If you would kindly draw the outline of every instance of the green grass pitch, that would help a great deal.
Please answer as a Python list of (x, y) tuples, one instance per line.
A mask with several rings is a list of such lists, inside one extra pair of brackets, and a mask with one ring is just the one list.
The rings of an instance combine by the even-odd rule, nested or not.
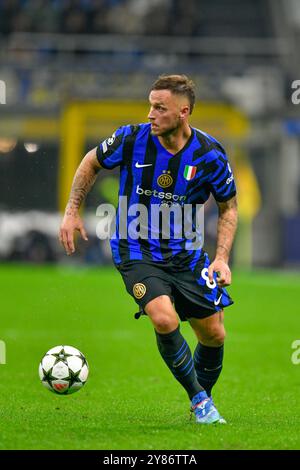
[[(227, 335), (223, 373), (214, 389), (215, 403), (228, 422), (227, 426), (200, 426), (189, 420), (189, 402), (185, 392), (173, 378), (158, 353), (152, 328), (147, 318), (133, 320), (133, 313), (137, 310), (134, 302), (126, 292), (121, 277), (113, 268), (98, 269), (5, 266), (0, 267), (1, 297), (1, 320), (0, 339), (6, 343), (7, 364), (0, 365), (0, 449), (143, 449), (147, 450), (230, 449), (299, 449), (299, 381), (300, 365), (292, 364), (292, 342), (300, 337), (298, 306), (299, 302), (300, 278), (292, 274), (282, 274), (269, 271), (247, 273), (235, 272), (230, 292), (236, 303), (226, 311), (225, 320)], [(58, 396), (43, 388), (38, 377), (38, 365), (42, 355), (49, 349), (57, 344), (70, 344), (80, 349), (86, 356), (90, 366), (90, 379), (81, 391), (71, 396)], [(197, 343), (189, 326), (183, 323), (181, 329), (193, 350)]]

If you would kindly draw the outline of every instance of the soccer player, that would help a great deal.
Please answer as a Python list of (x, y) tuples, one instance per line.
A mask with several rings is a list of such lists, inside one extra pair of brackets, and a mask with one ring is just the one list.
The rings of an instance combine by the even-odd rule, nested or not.
[[(189, 125), (189, 118), (195, 104), (194, 83), (184, 75), (162, 75), (154, 82), (149, 95), (150, 109), (148, 116), (149, 123), (122, 126), (109, 138), (86, 154), (76, 172), (60, 231), (60, 240), (69, 256), (74, 252), (74, 231), (79, 231), (83, 239), (88, 240), (79, 212), (80, 205), (96, 179), (98, 171), (102, 168), (108, 170), (120, 166), (119, 204), (117, 212), (116, 229), (111, 239), (113, 261), (123, 278), (126, 288), (140, 307), (140, 311), (148, 316), (154, 327), (159, 352), (173, 375), (185, 389), (191, 401), (191, 407), (197, 423), (205, 424), (225, 422), (216, 408), (211, 395), (211, 391), (219, 376), (222, 368), (225, 331), (223, 321), (223, 309), (233, 303), (225, 287), (231, 284), (231, 273), (228, 263), (237, 224), (236, 188), (232, 172), (224, 149), (213, 137)], [(212, 192), (219, 209), (216, 254), (212, 263), (199, 243), (201, 235), (197, 229), (197, 208), (205, 203)], [(180, 330), (178, 315), (181, 321), (188, 321), (195, 333), (198, 342), (193, 355)], [(133, 236), (134, 217), (131, 210), (136, 204), (147, 209), (139, 230), (146, 232), (146, 236)], [(163, 213), (163, 208), (169, 208), (173, 213), (168, 222), (169, 236), (162, 230), (161, 221), (153, 209), (160, 209)], [(186, 207), (190, 208), (191, 227), (183, 233), (179, 229), (188, 221), (178, 218), (178, 208), (181, 215)], [(125, 237), (120, 226), (125, 222), (128, 229)], [(127, 205), (122, 204), (125, 197)]]

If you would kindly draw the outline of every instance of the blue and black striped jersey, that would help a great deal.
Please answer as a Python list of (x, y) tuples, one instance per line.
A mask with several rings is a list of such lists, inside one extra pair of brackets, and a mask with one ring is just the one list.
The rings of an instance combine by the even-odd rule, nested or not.
[[(163, 147), (157, 137), (151, 134), (151, 124), (121, 126), (112, 136), (101, 143), (97, 148), (97, 158), (103, 168), (110, 169), (120, 166), (119, 202), (121, 196), (127, 200), (127, 208), (119, 203), (116, 220), (116, 231), (110, 240), (114, 262), (118, 264), (128, 260), (139, 260), (147, 258), (159, 262), (169, 261), (174, 255), (182, 254), (184, 256), (192, 255), (191, 241), (184, 232), (180, 238), (176, 217), (171, 217), (169, 223), (170, 237), (164, 237), (161, 228), (161, 221), (153, 218), (152, 207), (176, 206), (182, 209), (189, 204), (192, 209), (192, 227), (195, 222), (196, 212), (196, 205), (204, 204), (212, 193), (217, 202), (223, 202), (232, 198), (236, 193), (234, 178), (225, 151), (216, 139), (195, 128), (191, 128), (192, 133), (185, 146), (177, 154), (172, 154)], [(137, 217), (134, 211), (129, 210), (137, 204), (143, 204), (148, 212), (147, 226), (148, 233), (146, 237), (139, 238), (131, 236), (130, 229), (126, 237), (120, 236), (120, 220), (124, 220), (128, 229)], [(184, 221), (178, 220), (181, 227)], [(199, 248), (197, 258), (202, 252)]]

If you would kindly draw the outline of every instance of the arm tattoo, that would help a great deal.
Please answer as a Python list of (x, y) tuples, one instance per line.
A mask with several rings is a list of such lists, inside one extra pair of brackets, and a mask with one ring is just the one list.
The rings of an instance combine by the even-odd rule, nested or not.
[(217, 232), (217, 241), (216, 258), (222, 258), (227, 263), (228, 261), (234, 238), (237, 226), (238, 215), (237, 208), (237, 202), (236, 197), (234, 197), (228, 201), (218, 203), (219, 211), (218, 225)]
[(77, 212), (82, 202), (92, 187), (96, 180), (98, 171), (90, 166), (85, 165), (81, 163), (75, 174), (68, 203), (66, 207), (66, 215), (72, 215)]

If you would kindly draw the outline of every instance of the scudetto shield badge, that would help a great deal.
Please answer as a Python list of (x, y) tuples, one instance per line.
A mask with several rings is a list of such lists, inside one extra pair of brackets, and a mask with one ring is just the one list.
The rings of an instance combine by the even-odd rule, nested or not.
[(197, 167), (195, 166), (186, 165), (184, 171), (184, 178), (188, 181), (192, 180), (195, 176), (196, 175)]

